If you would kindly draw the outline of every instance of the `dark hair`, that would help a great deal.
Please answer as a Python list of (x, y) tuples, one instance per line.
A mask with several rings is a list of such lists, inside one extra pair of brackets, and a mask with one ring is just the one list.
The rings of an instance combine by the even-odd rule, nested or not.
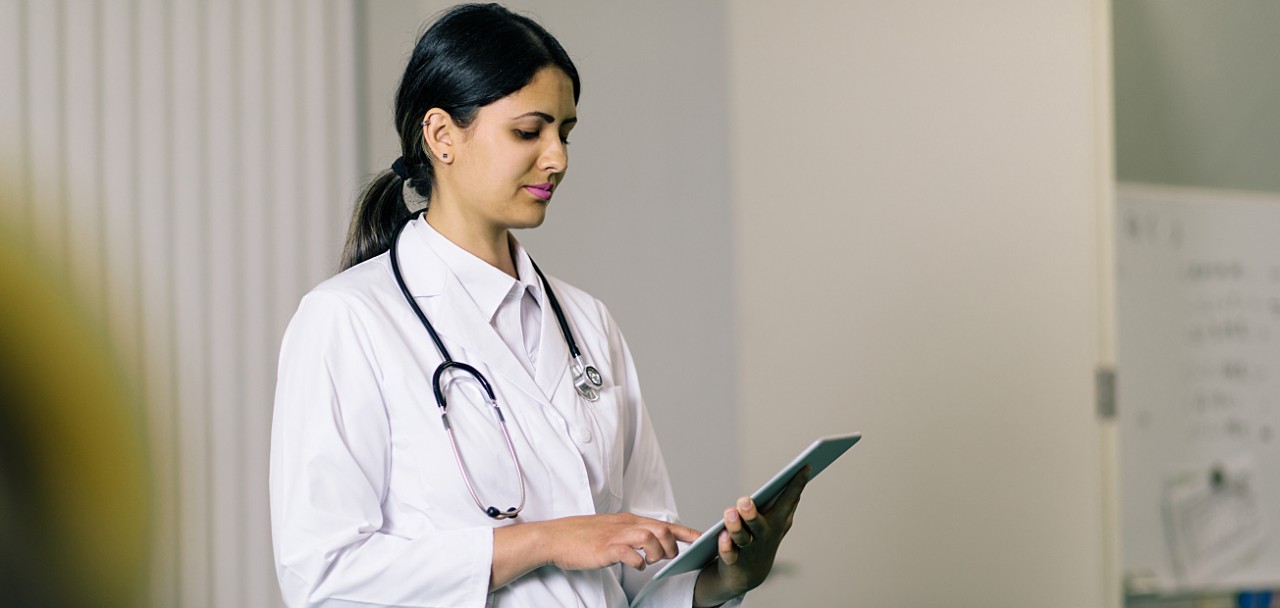
[[(575, 104), (581, 91), (578, 72), (560, 43), (540, 25), (497, 4), (463, 4), (447, 10), (420, 37), (409, 60), (396, 97), (395, 116), (405, 174), (416, 193), (429, 200), (434, 180), (433, 162), (423, 140), (421, 122), (428, 110), (437, 107), (449, 113), (455, 123), (465, 129), (474, 119), (479, 109), (511, 94), (529, 84), (540, 69), (550, 66), (559, 68), (572, 80)], [(386, 251), (402, 226), (411, 217), (403, 197), (404, 179), (388, 169), (377, 175), (364, 189), (355, 206), (340, 266), (344, 270)]]

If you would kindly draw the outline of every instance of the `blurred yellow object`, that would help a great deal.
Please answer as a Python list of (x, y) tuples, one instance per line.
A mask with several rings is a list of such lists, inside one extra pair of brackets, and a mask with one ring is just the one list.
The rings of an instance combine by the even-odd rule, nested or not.
[(109, 332), (79, 305), (74, 288), (63, 275), (37, 264), (30, 250), (19, 247), (30, 238), (18, 238), (0, 225), (0, 604), (6, 606), (124, 607), (145, 605), (148, 565), (150, 502), (143, 410), (104, 336)]

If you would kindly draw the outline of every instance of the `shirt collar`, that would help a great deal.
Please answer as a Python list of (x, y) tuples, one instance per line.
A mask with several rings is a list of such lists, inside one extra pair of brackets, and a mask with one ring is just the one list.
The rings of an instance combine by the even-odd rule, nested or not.
[(513, 251), (513, 256), (519, 277), (519, 283), (533, 296), (535, 303), (541, 306), (542, 298), (541, 294), (542, 284), (534, 269), (532, 259), (517, 239), (509, 233)]
[(511, 235), (513, 255), (519, 279), (514, 278), (460, 247), (438, 232), (429, 223), (422, 221), (423, 233), (426, 242), (457, 278), (487, 320), (491, 323), (499, 308), (510, 294), (521, 298), (526, 289), (533, 295), (535, 303), (541, 304), (541, 285), (533, 268), (531, 258), (517, 240)]

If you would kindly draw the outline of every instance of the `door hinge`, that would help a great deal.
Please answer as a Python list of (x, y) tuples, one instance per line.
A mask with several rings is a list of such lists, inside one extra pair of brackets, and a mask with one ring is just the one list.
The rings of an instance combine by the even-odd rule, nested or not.
[(1095, 387), (1097, 414), (1100, 420), (1114, 420), (1117, 414), (1116, 375), (1115, 369), (1110, 367), (1099, 367), (1095, 374)]

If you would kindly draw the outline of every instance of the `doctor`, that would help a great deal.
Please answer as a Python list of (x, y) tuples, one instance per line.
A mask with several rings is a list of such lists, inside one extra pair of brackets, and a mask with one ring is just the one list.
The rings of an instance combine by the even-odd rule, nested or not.
[[(272, 431), (270, 483), (273, 542), (279, 581), (287, 606), (626, 607), (656, 569), (645, 567), (678, 554), (677, 542), (693, 542), (700, 533), (678, 524), (667, 471), (642, 400), (633, 363), (622, 334), (604, 306), (590, 295), (541, 272), (510, 230), (540, 226), (568, 164), (567, 147), (580, 89), (577, 71), (560, 44), (538, 24), (496, 5), (463, 5), (448, 11), (423, 34), (410, 59), (395, 102), (403, 157), (367, 187), (356, 207), (341, 272), (306, 294), (283, 339)], [(732, 605), (766, 578), (807, 479), (802, 474), (767, 511), (744, 499), (725, 511), (727, 530), (719, 539), (719, 558), (702, 570), (662, 581), (642, 605), (669, 607)]]

